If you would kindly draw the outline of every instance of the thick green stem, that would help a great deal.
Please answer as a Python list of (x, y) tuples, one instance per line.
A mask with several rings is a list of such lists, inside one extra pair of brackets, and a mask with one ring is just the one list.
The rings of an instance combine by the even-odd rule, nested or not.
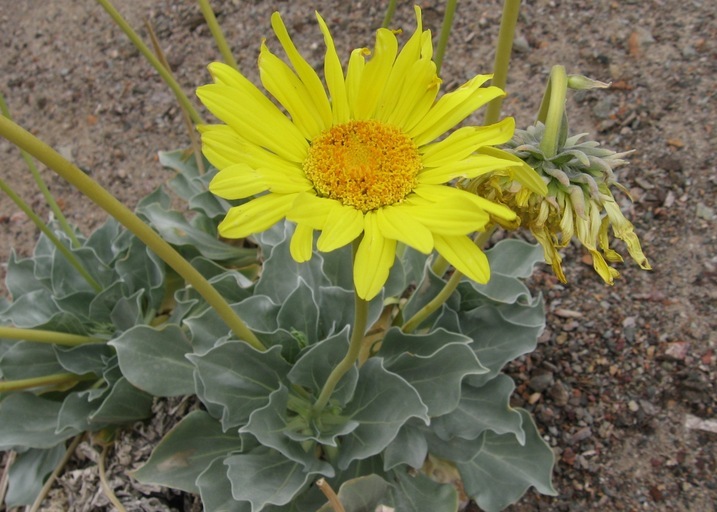
[(397, 0), (389, 0), (388, 6), (382, 23), (382, 28), (388, 28), (389, 24), (390, 24), (395, 12), (397, 4)]
[(0, 392), (4, 393), (6, 392), (24, 390), (39, 387), (68, 383), (81, 380), (82, 377), (73, 373), (60, 373), (25, 379), (0, 381)]
[(199, 6), (212, 35), (225, 63), (238, 70), (238, 65), (232, 54), (231, 50), (224, 36), (220, 26), (210, 5), (208, 0), (198, 0)]
[[(444, 304), (456, 289), (462, 278), (463, 274), (456, 269), (441, 291), (430, 301), (425, 306), (415, 313), (413, 317), (403, 324), (402, 331), (406, 333), (412, 332), (427, 318)], [(486, 245), (497, 228), (498, 227), (494, 224), (485, 231), (481, 232), (475, 240), (476, 245), (482, 248)], [(440, 256), (432, 270), (436, 267), (438, 262), (442, 261), (439, 270), (443, 269), (440, 275), (444, 273), (447, 267), (447, 261)]]
[(174, 93), (176, 98), (183, 107), (189, 114), (195, 124), (202, 124), (203, 122), (201, 117), (170, 72), (163, 66), (159, 60), (115, 8), (109, 0), (97, 0), (97, 1), (126, 35), (145, 58), (155, 69)]
[(358, 358), (366, 329), (368, 314), (368, 302), (355, 295), (355, 316), (352, 334), (348, 351), (346, 355), (337, 365), (332, 371), (323, 387), (319, 396), (312, 409), (315, 417), (319, 415), (328, 402), (336, 386), (340, 380), (354, 365)]
[(564, 125), (565, 108), (568, 80), (564, 66), (556, 65), (551, 70), (550, 77), (541, 104), (538, 116), (538, 121), (543, 122), (545, 126), (545, 130), (543, 138), (539, 147), (547, 159), (556, 155), (559, 143), (561, 130)]
[(6, 118), (0, 117), (0, 135), (29, 153), (69, 182), (123, 225), (142, 241), (159, 257), (195, 288), (238, 337), (246, 341), (258, 350), (265, 350), (264, 346), (212, 285), (185, 259), (146, 224), (113, 196), (74, 165), (36, 137)]
[(0, 326), (0, 339), (6, 339), (23, 340), (31, 342), (40, 343), (52, 344), (70, 347), (82, 345), (90, 343), (100, 343), (106, 341), (101, 339), (87, 336), (59, 332), (34, 329), (28, 329), (5, 326)]
[[(29, 169), (37, 185), (51, 210), (55, 216), (62, 229), (71, 240), (73, 247), (77, 248), (81, 246), (74, 231), (65, 217), (41, 176), (31, 157), (25, 151), (21, 151), (22, 157)], [(6, 118), (13, 120), (4, 97), (0, 92), (0, 110)]]
[(446, 5), (443, 22), (437, 46), (436, 52), (434, 56), (434, 61), (436, 65), (436, 73), (440, 74), (443, 59), (452, 27), (454, 17), (456, 8), (457, 0), (447, 0)]
[[(507, 82), (507, 78), (510, 62), (515, 30), (519, 14), (521, 1), (519, 0), (505, 0), (502, 16), (494, 63), (493, 76), (491, 84), (505, 90)], [(494, 99), (488, 104), (485, 115), (485, 125), (497, 123), (500, 117), (503, 98), (499, 97)]]
[(87, 271), (76, 257), (57, 237), (52, 231), (22, 198), (19, 197), (14, 191), (4, 180), (0, 179), (0, 191), (4, 192), (30, 219), (38, 229), (40, 229), (84, 279), (96, 292), (100, 292), (102, 287)]

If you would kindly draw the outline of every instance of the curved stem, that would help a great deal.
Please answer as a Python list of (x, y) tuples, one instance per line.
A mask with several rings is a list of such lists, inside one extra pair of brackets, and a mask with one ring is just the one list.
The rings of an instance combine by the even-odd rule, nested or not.
[[(517, 24), (521, 1), (519, 0), (505, 0), (502, 15), (494, 63), (493, 76), (491, 84), (504, 90), (506, 89), (508, 71), (510, 62), (516, 24)], [(503, 98), (502, 96), (494, 99), (488, 104), (485, 115), (485, 125), (493, 124), (499, 121)]]
[(320, 478), (320, 479), (316, 481), (316, 485), (322, 492), (326, 497), (330, 505), (334, 512), (346, 512), (344, 507), (337, 495), (333, 489), (324, 478)]
[(82, 380), (82, 377), (73, 373), (60, 373), (24, 379), (10, 380), (4, 380), (0, 381), (0, 392), (4, 392), (24, 390), (39, 387), (60, 384), (64, 384)]
[(144, 57), (154, 68), (173, 92), (178, 101), (189, 114), (195, 124), (202, 124), (203, 122), (201, 117), (175, 79), (154, 55), (144, 42), (115, 8), (109, 0), (96, 0), (111, 17), (115, 23), (127, 36)]
[(5, 118), (0, 117), (0, 135), (32, 155), (69, 182), (123, 225), (142, 241), (159, 257), (172, 268), (201, 295), (238, 337), (246, 341), (258, 350), (265, 350), (265, 347), (213, 286), (183, 257), (146, 224), (108, 192), (73, 164), (69, 162), (47, 145), (19, 126)]
[(52, 344), (70, 347), (82, 345), (90, 343), (100, 343), (106, 341), (101, 339), (86, 336), (59, 332), (35, 329), (28, 329), (5, 326), (0, 326), (0, 339), (6, 339), (23, 340), (31, 342)]
[(444, 275), (450, 264), (442, 255), (438, 254), (437, 259), (432, 263), (431, 269), (434, 273), (440, 277)]
[(224, 36), (220, 26), (210, 5), (208, 0), (198, 0), (199, 6), (212, 35), (225, 63), (238, 70), (238, 65), (232, 54), (231, 50)]
[(411, 333), (429, 316), (444, 304), (456, 289), (462, 278), (463, 274), (456, 269), (441, 291), (402, 326), (401, 330), (405, 333)]
[(389, 0), (389, 2), (381, 27), (384, 28), (388, 28), (389, 24), (390, 24), (396, 9), (397, 4), (397, 0)]
[(107, 498), (119, 512), (126, 512), (126, 510), (110, 486), (107, 478), (105, 466), (105, 461), (111, 444), (108, 444), (103, 447), (98, 459), (98, 471), (102, 488)]
[(434, 61), (436, 65), (436, 74), (440, 74), (443, 59), (452, 27), (453, 20), (456, 8), (457, 0), (447, 0), (444, 17), (435, 55), (434, 56)]
[(48, 478), (42, 488), (29, 510), (29, 512), (37, 512), (40, 508), (45, 498), (54, 484), (56, 479), (69, 461), (73, 454), (84, 437), (84, 433), (75, 437), (67, 449), (64, 456)]
[[(440, 292), (422, 308), (413, 315), (401, 328), (403, 332), (408, 333), (412, 332), (427, 318), (444, 304), (456, 289), (462, 278), (463, 274), (456, 269)], [(493, 224), (486, 230), (480, 233), (475, 240), (476, 245), (482, 248), (486, 245), (497, 228), (497, 224)], [(447, 260), (446, 266), (443, 270), (442, 274), (447, 267)]]
[(564, 123), (565, 106), (568, 80), (564, 66), (558, 65), (552, 67), (548, 84), (542, 100), (538, 117), (538, 121), (545, 123), (545, 131), (540, 146), (540, 148), (546, 158), (550, 158), (556, 155), (560, 138), (560, 133)]
[[(32, 159), (25, 151), (21, 151), (21, 154), (45, 200), (56, 218), (61, 227), (72, 243), (73, 247), (77, 248), (80, 247), (80, 243), (75, 233), (46, 185)], [(0, 110), (5, 117), (12, 120), (7, 104), (3, 95), (0, 92)]]
[(323, 387), (319, 396), (312, 409), (315, 416), (318, 416), (328, 402), (336, 386), (345, 373), (349, 371), (355, 363), (359, 355), (366, 328), (368, 313), (368, 302), (355, 295), (355, 316), (353, 330), (348, 351), (346, 355), (337, 365), (332, 371)]
[(82, 264), (70, 250), (62, 243), (52, 231), (22, 198), (17, 195), (12, 188), (8, 186), (4, 180), (0, 179), (0, 191), (4, 192), (31, 220), (53, 244), (62, 254), (67, 260), (96, 292), (100, 292), (102, 287), (89, 273)]

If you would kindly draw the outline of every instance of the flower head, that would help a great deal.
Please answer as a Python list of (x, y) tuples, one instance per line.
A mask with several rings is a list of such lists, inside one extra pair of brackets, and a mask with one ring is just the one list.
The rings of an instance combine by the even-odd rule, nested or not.
[(200, 126), (205, 156), (219, 171), (209, 186), (213, 193), (227, 199), (253, 199), (230, 209), (218, 230), (227, 238), (242, 238), (266, 229), (284, 218), (297, 224), (290, 245), (293, 258), (300, 262), (311, 258), (315, 231), (320, 231), (316, 248), (327, 253), (360, 239), (354, 262), (354, 281), (358, 295), (368, 301), (379, 293), (386, 281), (400, 242), (427, 254), (435, 249), (464, 274), (480, 283), (489, 280), (489, 267), (485, 255), (473, 244), (469, 235), (484, 228), (492, 216), (510, 222), (516, 215), (510, 209), (449, 185), (456, 178), (472, 178), (498, 169), (521, 167), (522, 163), (493, 154), (477, 154), (478, 149), (507, 142), (513, 134), (514, 122), (510, 118), (489, 126), (466, 126), (440, 138), (480, 107), (504, 92), (495, 87), (481, 87), (491, 76), (479, 75), (437, 99), (440, 83), (432, 57), (431, 33), (422, 29), (420, 9), (416, 8), (417, 29), (400, 50), (395, 32), (379, 28), (373, 54), (364, 48), (353, 50), (344, 73), (327, 25), (317, 13), (317, 19), (327, 48), (324, 60), (325, 87), (317, 73), (297, 50), (277, 12), (271, 17), (272, 27), (288, 59), (289, 65), (262, 44), (258, 63), (262, 85), (283, 108), (284, 112), (242, 75), (225, 64), (213, 63), (208, 67), (216, 83), (200, 87), (196, 93), (207, 108), (225, 124)]
[(512, 229), (520, 225), (529, 229), (543, 247), (546, 261), (551, 264), (556, 275), (562, 282), (566, 282), (561, 263), (560, 249), (566, 246), (575, 235), (592, 256), (594, 269), (606, 283), (611, 284), (620, 273), (607, 262), (622, 262), (622, 257), (609, 246), (608, 230), (611, 225), (614, 236), (624, 241), (631, 256), (643, 269), (651, 269), (632, 224), (624, 217), (610, 189), (612, 185), (622, 188), (615, 178), (613, 168), (625, 163), (622, 157), (627, 155), (602, 148), (594, 141), (580, 142), (584, 134), (569, 137), (561, 143), (554, 157), (546, 157), (540, 146), (545, 128), (540, 122), (526, 131), (516, 130), (515, 136), (506, 146), (508, 150), (534, 168), (547, 184), (548, 194), (543, 198), (514, 182), (508, 174), (504, 173), (474, 180), (467, 188), (510, 207), (519, 215), (515, 222), (503, 224)]

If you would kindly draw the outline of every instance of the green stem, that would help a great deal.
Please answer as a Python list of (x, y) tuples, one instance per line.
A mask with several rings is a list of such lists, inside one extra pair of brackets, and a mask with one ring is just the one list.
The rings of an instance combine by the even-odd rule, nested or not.
[(368, 302), (355, 295), (355, 319), (352, 334), (348, 351), (346, 355), (337, 365), (332, 371), (322, 389), (319, 396), (312, 409), (315, 418), (319, 415), (326, 405), (339, 381), (354, 365), (358, 358), (364, 336), (366, 329), (368, 314)]
[(450, 264), (443, 256), (439, 254), (436, 259), (431, 266), (431, 270), (438, 276), (443, 276), (448, 268)]
[(456, 269), (441, 291), (402, 326), (401, 330), (406, 333), (411, 333), (427, 318), (444, 304), (456, 289), (462, 278), (463, 274)]
[[(408, 333), (412, 332), (427, 318), (444, 304), (456, 289), (462, 278), (463, 274), (456, 269), (440, 292), (422, 308), (413, 315), (401, 328), (403, 332)], [(486, 245), (498, 226), (494, 224), (485, 231), (481, 232), (474, 242), (481, 248)], [(443, 269), (440, 275), (446, 270), (447, 266)], [(438, 263), (440, 259), (435, 262)]]
[(381, 26), (383, 28), (388, 28), (389, 24), (390, 24), (395, 12), (397, 4), (397, 0), (389, 0), (388, 6)]
[(115, 8), (109, 0), (96, 0), (111, 17), (115, 23), (127, 36), (144, 57), (151, 64), (174, 93), (177, 100), (189, 114), (195, 124), (203, 124), (202, 118), (190, 102), (178, 83), (167, 69), (164, 68), (159, 60)]
[(68, 383), (81, 380), (81, 376), (73, 373), (58, 373), (44, 376), (24, 379), (0, 381), (0, 392), (4, 393), (4, 392), (24, 390), (44, 386)]
[[(71, 241), (74, 248), (80, 247), (80, 243), (75, 233), (46, 185), (32, 159), (25, 151), (21, 151), (22, 157), (29, 169), (37, 185), (61, 227)], [(2, 93), (0, 93), (0, 110), (5, 117), (12, 119), (8, 106)]]
[(27, 329), (8, 326), (0, 326), (0, 339), (6, 339), (23, 340), (31, 342), (52, 344), (70, 347), (82, 345), (90, 343), (99, 343), (106, 340), (81, 335), (51, 331), (35, 329)]
[(85, 432), (75, 437), (67, 449), (63, 457), (46, 481), (31, 507), (24, 509), (29, 512), (38, 512), (45, 498), (49, 493), (57, 478), (70, 460), (78, 446), (85, 436)]
[(199, 6), (212, 35), (225, 63), (237, 70), (239, 69), (236, 61), (233, 56), (230, 48), (217, 21), (217, 20), (208, 0), (198, 0)]
[[(507, 82), (507, 78), (510, 62), (515, 29), (519, 15), (521, 0), (505, 0), (494, 61), (493, 78), (490, 84), (505, 90)], [(485, 115), (485, 125), (493, 124), (499, 121), (503, 101), (503, 97), (499, 97), (494, 99), (488, 104)]]
[(556, 65), (551, 70), (550, 77), (541, 104), (538, 116), (538, 121), (543, 122), (545, 126), (545, 131), (540, 146), (541, 150), (547, 159), (554, 157), (557, 153), (561, 130), (564, 125), (564, 120), (566, 97), (568, 80), (564, 66)]
[(447, 0), (446, 5), (443, 22), (440, 33), (436, 51), (434, 57), (434, 61), (436, 65), (436, 73), (440, 74), (443, 59), (452, 27), (454, 17), (457, 3), (457, 0)]
[(196, 289), (238, 337), (246, 341), (258, 350), (265, 350), (264, 346), (212, 285), (184, 258), (147, 225), (101, 186), (43, 142), (13, 122), (0, 117), (0, 135), (32, 155), (69, 182), (123, 225), (149, 247), (152, 251)]
[(67, 260), (96, 292), (100, 292), (102, 287), (87, 271), (76, 257), (57, 237), (52, 231), (22, 198), (20, 198), (8, 184), (4, 180), (0, 179), (0, 191), (4, 192), (31, 220), (39, 230), (40, 229), (62, 254)]

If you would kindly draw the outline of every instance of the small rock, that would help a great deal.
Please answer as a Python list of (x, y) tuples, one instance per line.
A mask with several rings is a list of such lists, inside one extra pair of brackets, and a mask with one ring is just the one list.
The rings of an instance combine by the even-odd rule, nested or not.
[(567, 404), (569, 399), (569, 395), (568, 391), (565, 386), (561, 381), (556, 381), (550, 389), (549, 394), (556, 406), (563, 407)]
[(670, 357), (676, 360), (684, 360), (688, 353), (690, 346), (689, 342), (678, 341), (680, 342), (675, 342), (669, 343), (667, 348), (665, 351), (665, 355)]
[(634, 400), (630, 400), (628, 403), (628, 407), (630, 411), (635, 412), (637, 412), (639, 409), (639, 405)]
[(710, 221), (715, 219), (715, 213), (713, 208), (708, 207), (703, 203), (701, 202), (697, 204), (696, 211), (696, 216), (699, 218)]
[(592, 430), (588, 427), (583, 427), (571, 436), (570, 443), (573, 444), (580, 442), (589, 438), (592, 436)]
[(542, 371), (538, 370), (534, 376), (528, 381), (528, 385), (530, 388), (532, 390), (539, 393), (547, 389), (553, 385), (554, 380), (553, 373), (549, 371), (545, 370)]

